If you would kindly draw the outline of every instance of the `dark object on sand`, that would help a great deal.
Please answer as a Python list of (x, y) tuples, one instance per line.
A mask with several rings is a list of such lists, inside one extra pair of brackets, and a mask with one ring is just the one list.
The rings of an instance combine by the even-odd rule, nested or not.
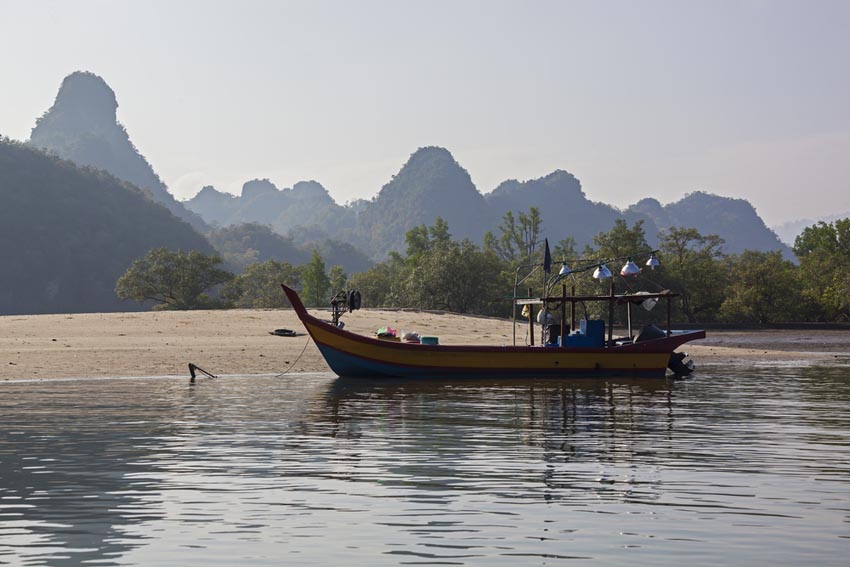
[(293, 337), (298, 336), (296, 332), (292, 330), (284, 328), (279, 329), (275, 329), (274, 331), (269, 332), (269, 334), (286, 337)]

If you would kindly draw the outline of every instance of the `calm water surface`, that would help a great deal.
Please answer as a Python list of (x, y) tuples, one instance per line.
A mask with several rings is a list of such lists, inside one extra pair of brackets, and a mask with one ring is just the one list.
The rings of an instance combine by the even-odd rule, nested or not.
[(189, 385), (187, 378), (0, 383), (0, 565), (429, 565), (718, 564), (847, 565), (850, 554), (850, 368), (703, 366), (695, 377), (686, 381), (391, 383), (341, 380), (328, 375), (268, 377), (225, 377)]

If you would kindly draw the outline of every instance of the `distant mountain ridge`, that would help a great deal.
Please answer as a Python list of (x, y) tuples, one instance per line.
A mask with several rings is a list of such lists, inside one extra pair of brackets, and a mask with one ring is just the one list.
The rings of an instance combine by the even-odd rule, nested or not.
[[(78, 71), (65, 78), (54, 103), (33, 128), (30, 143), (76, 163), (102, 169), (147, 191), (151, 198), (201, 231), (259, 223), (290, 239), (299, 248), (318, 246), (328, 250), (349, 249), (343, 256), (350, 266), (363, 265), (363, 258), (354, 258), (356, 249), (366, 252), (372, 259), (383, 259), (393, 250), (404, 252), (406, 232), (417, 225), (432, 225), (438, 216), (447, 221), (452, 236), (480, 242), (488, 229), (496, 233), (506, 211), (523, 212), (534, 206), (541, 211), (543, 235), (553, 242), (572, 236), (580, 247), (591, 242), (596, 234), (609, 230), (618, 218), (631, 223), (643, 219), (647, 238), (654, 245), (659, 230), (675, 226), (695, 227), (705, 234), (717, 234), (726, 240), (726, 249), (732, 253), (745, 249), (780, 250), (789, 258), (792, 252), (763, 222), (748, 201), (722, 197), (703, 192), (690, 193), (677, 202), (664, 205), (653, 199), (644, 199), (624, 210), (589, 199), (575, 175), (560, 169), (539, 178), (524, 181), (508, 180), (486, 194), (479, 192), (468, 173), (444, 147), (432, 146), (417, 149), (372, 200), (340, 206), (318, 181), (302, 181), (281, 190), (266, 178), (246, 181), (239, 196), (232, 196), (207, 186), (185, 204), (176, 201), (142, 155), (136, 150), (123, 126), (116, 121), (117, 100), (113, 91), (98, 75)], [(282, 241), (263, 240), (264, 246), (296, 259), (302, 257)], [(232, 242), (224, 246), (234, 255), (250, 252), (237, 252)], [(235, 233), (222, 233), (219, 238), (236, 238)]]
[(633, 218), (643, 218), (659, 229), (665, 229), (676, 226), (680, 226), (697, 229), (702, 235), (717, 234), (725, 239), (724, 251), (731, 253), (740, 253), (747, 249), (764, 251), (773, 250), (781, 251), (786, 259), (794, 259), (793, 253), (764, 222), (758, 215), (754, 207), (746, 200), (719, 196), (699, 191), (687, 195), (678, 201), (665, 205), (652, 198), (646, 198), (629, 207), (625, 213)]
[(745, 249), (780, 250), (786, 258), (794, 258), (791, 250), (767, 227), (749, 202), (696, 191), (666, 206), (651, 198), (644, 199), (623, 210), (587, 198), (577, 177), (560, 169), (540, 178), (525, 181), (507, 180), (487, 194), (479, 193), (467, 172), (445, 148), (425, 147), (415, 151), (400, 170), (371, 201), (358, 201), (355, 206), (338, 206), (322, 186), (311, 181), (313, 194), (321, 197), (307, 201), (310, 207), (293, 214), (285, 208), (294, 206), (295, 201), (266, 180), (256, 180), (246, 183), (239, 198), (206, 187), (185, 205), (210, 221), (226, 225), (237, 222), (258, 222), (270, 225), (278, 231), (284, 228), (291, 234), (315, 233), (346, 241), (381, 260), (390, 250), (405, 251), (405, 232), (420, 224), (431, 225), (438, 216), (447, 221), (453, 237), (480, 242), (486, 230), (497, 232), (504, 213), (526, 211), (533, 206), (541, 211), (543, 235), (553, 242), (572, 236), (580, 247), (591, 242), (596, 234), (609, 230), (617, 219), (624, 219), (631, 224), (642, 219), (648, 241), (655, 246), (659, 230), (677, 226), (693, 227), (705, 234), (717, 234), (726, 240), (726, 251), (736, 253)]
[(201, 217), (189, 211), (169, 193), (165, 185), (130, 140), (125, 128), (117, 120), (117, 100), (114, 92), (101, 77), (89, 72), (78, 71), (69, 75), (63, 80), (53, 105), (38, 120), (31, 133), (30, 142), (34, 147), (46, 150), (81, 166), (88, 166), (107, 171), (116, 177), (148, 191), (153, 199), (164, 206), (176, 216), (188, 222), (199, 231), (207, 228)]
[(830, 223), (841, 219), (850, 218), (850, 211), (846, 211), (842, 213), (836, 213), (819, 217), (816, 219), (801, 219), (793, 221), (789, 221), (772, 227), (772, 229), (779, 237), (784, 242), (790, 246), (793, 246), (797, 236), (801, 234), (804, 229), (819, 222)]
[(622, 215), (617, 209), (609, 205), (590, 201), (582, 190), (580, 181), (573, 175), (563, 170), (557, 170), (543, 177), (522, 182), (515, 180), (505, 181), (485, 196), (491, 215), (490, 225), (494, 231), (507, 211), (527, 211), (529, 207), (534, 206), (541, 210), (543, 233), (553, 242), (572, 236), (579, 245), (590, 244), (593, 237), (600, 232), (608, 230)]
[(401, 251), (405, 250), (405, 233), (412, 228), (423, 224), (432, 225), (437, 217), (442, 217), (448, 223), (452, 236), (457, 239), (468, 238), (479, 242), (483, 234), (482, 228), (489, 226), (486, 201), (476, 188), (466, 170), (460, 166), (448, 150), (438, 147), (426, 147), (414, 152), (398, 173), (382, 187), (377, 196), (363, 208), (356, 218), (356, 226), (352, 234), (353, 242), (358, 243), (373, 255), (383, 257), (391, 250)]
[(367, 256), (349, 244), (324, 238), (296, 243), (292, 237), (278, 234), (268, 226), (257, 223), (241, 223), (210, 231), (207, 235), (210, 242), (221, 255), (227, 268), (238, 273), (242, 273), (249, 264), (271, 260), (283, 261), (295, 265), (305, 264), (310, 260), (313, 250), (319, 251), (327, 267), (340, 266), (349, 274), (367, 270), (373, 263)]
[(209, 223), (223, 227), (236, 224), (254, 222), (270, 226), (278, 233), (285, 234), (300, 227), (330, 225), (335, 232), (354, 226), (355, 212), (337, 204), (322, 185), (315, 181), (304, 181), (297, 183), (291, 188), (279, 189), (268, 179), (255, 179), (244, 183), (240, 197), (221, 192), (210, 186), (205, 186), (196, 196), (185, 203), (188, 209), (200, 215)]

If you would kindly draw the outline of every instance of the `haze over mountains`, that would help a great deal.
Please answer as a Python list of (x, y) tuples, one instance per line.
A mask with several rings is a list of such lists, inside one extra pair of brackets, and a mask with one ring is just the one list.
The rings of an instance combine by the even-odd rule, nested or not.
[(125, 129), (117, 120), (116, 114), (118, 106), (115, 94), (102, 78), (89, 72), (75, 72), (64, 79), (52, 107), (39, 118), (31, 133), (30, 142), (33, 146), (67, 159), (81, 166), (88, 166), (107, 171), (139, 188), (150, 192), (154, 200), (162, 204), (176, 216), (188, 222), (199, 231), (206, 228), (204, 221), (197, 215), (190, 212), (169, 193), (167, 188), (144, 157), (138, 151), (131, 141)]
[(850, 218), (850, 211), (846, 211), (842, 213), (835, 213), (823, 216), (816, 219), (802, 219), (786, 222), (771, 228), (777, 234), (781, 241), (791, 246), (794, 244), (796, 237), (800, 235), (805, 228), (820, 222), (830, 223), (840, 219)]
[[(297, 242), (300, 232), (319, 234), (349, 242), (376, 259), (382, 259), (390, 250), (403, 251), (405, 232), (420, 224), (431, 225), (438, 216), (447, 221), (452, 236), (480, 242), (486, 230), (497, 231), (505, 212), (527, 211), (533, 205), (541, 210), (543, 234), (552, 242), (571, 236), (579, 246), (590, 243), (596, 234), (609, 230), (617, 219), (625, 219), (630, 223), (643, 219), (648, 240), (654, 245), (659, 230), (677, 226), (694, 227), (704, 234), (718, 234), (726, 240), (726, 251), (734, 253), (747, 249), (780, 250), (790, 259), (793, 253), (764, 223), (746, 200), (722, 197), (697, 191), (672, 204), (665, 205), (647, 197), (623, 211), (610, 205), (591, 201), (584, 192), (578, 178), (560, 169), (541, 178), (527, 181), (507, 180), (487, 194), (480, 194), (468, 174), (445, 148), (428, 147), (418, 149), (371, 201), (360, 201), (350, 206), (339, 206), (316, 181), (298, 183), (291, 189), (278, 190), (269, 180), (255, 180), (245, 184), (241, 195), (237, 197), (206, 187), (185, 205), (210, 222), (224, 226), (251, 221), (271, 225), (276, 231), (291, 233)], [(290, 207), (306, 211), (298, 215), (290, 214)]]
[(310, 179), (281, 190), (268, 179), (248, 180), (237, 197), (206, 186), (186, 203), (176, 201), (117, 120), (117, 97), (103, 79), (91, 73), (77, 72), (65, 78), (52, 107), (35, 123), (29, 147), (4, 139), (0, 144), (0, 255), (8, 273), (0, 286), (0, 313), (22, 313), (132, 309), (137, 306), (119, 302), (113, 292), (115, 281), (133, 260), (155, 247), (222, 253), (229, 268), (239, 271), (252, 262), (273, 259), (299, 264), (305, 262), (313, 249), (319, 249), (327, 266), (341, 265), (350, 273), (367, 269), (371, 261), (385, 258), (391, 250), (405, 251), (405, 232), (418, 225), (432, 225), (437, 217), (447, 220), (452, 236), (480, 242), (486, 230), (497, 232), (504, 213), (526, 211), (533, 206), (541, 210), (543, 235), (553, 242), (572, 236), (579, 246), (591, 242), (596, 234), (609, 230), (617, 219), (644, 220), (648, 240), (654, 244), (659, 230), (673, 226), (695, 227), (704, 234), (718, 234), (726, 240), (726, 251), (781, 250), (790, 258), (790, 250), (768, 229), (748, 201), (695, 192), (666, 206), (648, 197), (623, 210), (589, 199), (576, 176), (561, 169), (528, 181), (508, 180), (484, 194), (447, 149), (433, 146), (418, 149), (373, 198), (340, 206), (320, 183)]
[(74, 164), (43, 153), (23, 144), (0, 138), (0, 266), (4, 267), (0, 285), (0, 314), (90, 312), (140, 309), (139, 304), (120, 302), (114, 292), (116, 281), (134, 260), (156, 247), (214, 252), (209, 243), (188, 224), (179, 220), (165, 208), (151, 200), (147, 193), (102, 171), (78, 168)]

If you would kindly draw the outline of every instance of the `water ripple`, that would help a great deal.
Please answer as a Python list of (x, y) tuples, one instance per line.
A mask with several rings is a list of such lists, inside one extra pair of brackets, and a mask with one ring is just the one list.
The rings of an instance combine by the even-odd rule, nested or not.
[(9, 383), (0, 386), (0, 564), (26, 565), (323, 564), (407, 565), (412, 564), (490, 565), (641, 562), (655, 565), (702, 564), (845, 564), (850, 518), (850, 372), (847, 368), (711, 366), (689, 381), (559, 381), (383, 382), (343, 380), (326, 375), (226, 377), (189, 386), (183, 378)]

